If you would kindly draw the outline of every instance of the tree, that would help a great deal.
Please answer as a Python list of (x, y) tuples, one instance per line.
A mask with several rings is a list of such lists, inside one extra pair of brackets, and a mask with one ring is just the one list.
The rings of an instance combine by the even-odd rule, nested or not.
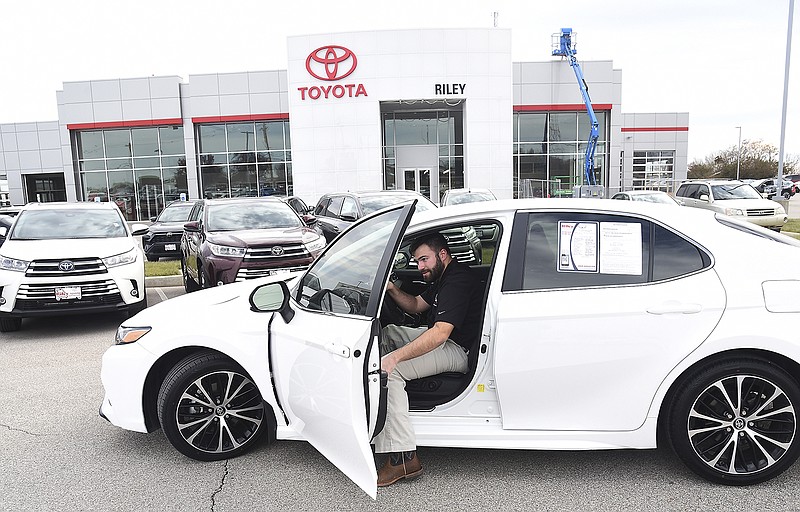
[[(779, 151), (775, 146), (759, 140), (742, 140), (739, 164), (739, 179), (762, 179), (777, 176)], [(708, 156), (701, 161), (696, 160), (688, 166), (688, 178), (693, 179), (707, 178), (732, 179), (737, 178), (737, 166), (738, 146), (734, 145)], [(783, 173), (784, 175), (800, 172), (800, 155), (785, 155)]]

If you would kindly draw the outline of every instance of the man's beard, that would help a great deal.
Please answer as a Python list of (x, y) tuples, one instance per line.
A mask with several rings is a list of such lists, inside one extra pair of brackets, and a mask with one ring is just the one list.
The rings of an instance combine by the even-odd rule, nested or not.
[(443, 263), (438, 254), (435, 255), (436, 261), (435, 266), (427, 273), (423, 274), (423, 279), (428, 282), (432, 282), (438, 280), (441, 276), (445, 268)]

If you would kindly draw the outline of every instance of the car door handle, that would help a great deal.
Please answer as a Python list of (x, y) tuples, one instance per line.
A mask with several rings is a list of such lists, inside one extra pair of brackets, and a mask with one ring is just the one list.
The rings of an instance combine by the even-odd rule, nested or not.
[(345, 358), (349, 358), (350, 354), (350, 349), (346, 346), (332, 342), (326, 345), (326, 349), (329, 353)]
[(648, 313), (657, 315), (668, 314), (695, 314), (701, 312), (702, 308), (701, 304), (693, 303), (686, 303), (675, 301), (667, 301), (659, 305), (651, 307), (647, 309)]

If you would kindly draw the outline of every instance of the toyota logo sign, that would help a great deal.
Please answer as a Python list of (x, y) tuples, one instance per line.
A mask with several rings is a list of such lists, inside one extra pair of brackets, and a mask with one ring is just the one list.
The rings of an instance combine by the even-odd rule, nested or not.
[(357, 66), (357, 59), (355, 54), (350, 50), (342, 46), (334, 45), (330, 45), (321, 47), (311, 52), (308, 56), (306, 62), (306, 68), (309, 74), (320, 80), (327, 81), (333, 81), (340, 80), (348, 76), (354, 72)]
[(273, 246), (271, 250), (271, 253), (275, 256), (282, 256), (284, 253), (284, 248), (280, 246)]
[(61, 271), (65, 272), (69, 272), (75, 270), (75, 266), (73, 262), (69, 260), (64, 260), (59, 263), (58, 267)]

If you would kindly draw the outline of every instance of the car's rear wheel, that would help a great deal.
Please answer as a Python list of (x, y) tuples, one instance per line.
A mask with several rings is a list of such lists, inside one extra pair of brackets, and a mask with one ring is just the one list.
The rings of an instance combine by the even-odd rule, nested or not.
[(5, 317), (0, 319), (0, 332), (10, 332), (17, 331), (21, 328), (22, 319), (17, 317)]
[(269, 428), (271, 424), (260, 392), (248, 375), (239, 365), (220, 354), (207, 352), (193, 355), (182, 360), (173, 368), (162, 383), (158, 397), (158, 414), (160, 423), (169, 441), (178, 451), (191, 458), (204, 461), (214, 461), (238, 456), (253, 447)]
[(199, 289), (198, 284), (194, 280), (188, 273), (188, 269), (185, 260), (181, 257), (181, 271), (183, 283), (186, 293), (190, 293), (195, 291)]
[(800, 389), (796, 381), (784, 370), (768, 362), (755, 359), (736, 359), (722, 362), (702, 369), (687, 381), (673, 403), (669, 420), (670, 437), (676, 453), (690, 469), (707, 480), (728, 485), (751, 485), (773, 478), (787, 469), (800, 456), (800, 443), (797, 430), (797, 408), (800, 403)]

